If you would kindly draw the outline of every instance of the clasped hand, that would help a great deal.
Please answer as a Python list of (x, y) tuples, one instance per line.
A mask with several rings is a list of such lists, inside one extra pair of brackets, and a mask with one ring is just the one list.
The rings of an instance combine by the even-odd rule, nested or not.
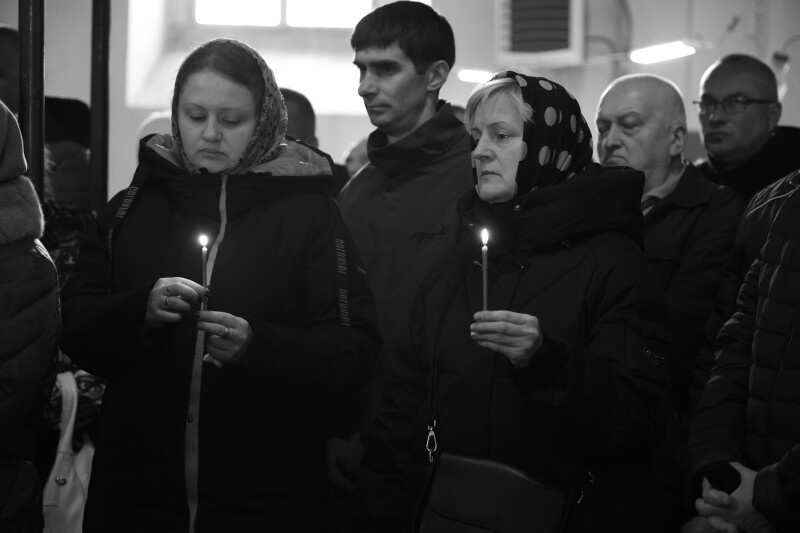
[(197, 320), (197, 329), (206, 332), (208, 354), (223, 364), (236, 364), (240, 362), (253, 335), (253, 331), (245, 319), (220, 311), (201, 311), (201, 305), (207, 293), (203, 286), (191, 280), (180, 277), (172, 277), (158, 279), (149, 294), (145, 318), (145, 330), (159, 330), (168, 324), (181, 321), (186, 315), (190, 315)]
[(730, 494), (714, 488), (705, 477), (702, 482), (702, 497), (696, 500), (695, 506), (700, 516), (706, 517), (711, 530), (720, 533), (735, 533), (739, 532), (758, 533), (775, 533), (774, 529), (763, 515), (756, 510), (753, 505), (753, 492), (754, 482), (757, 472), (745, 467), (736, 461), (730, 464), (740, 473), (741, 481), (738, 487)]
[(542, 344), (542, 338), (538, 318), (531, 315), (504, 310), (497, 310), (493, 311), (481, 311), (474, 314), (475, 322), (470, 325), (470, 335), (481, 346), (500, 353), (506, 356), (514, 367), (521, 368), (528, 366), (532, 357)]

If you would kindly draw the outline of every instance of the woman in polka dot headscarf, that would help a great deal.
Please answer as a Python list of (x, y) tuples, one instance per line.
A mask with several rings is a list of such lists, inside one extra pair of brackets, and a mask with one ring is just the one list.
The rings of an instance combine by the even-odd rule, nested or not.
[[(653, 509), (649, 500), (651, 454), (669, 410), (669, 396), (663, 299), (642, 250), (642, 219), (639, 203), (645, 178), (639, 171), (605, 168), (591, 161), (591, 137), (577, 101), (561, 85), (545, 79), (505, 71), (474, 91), (466, 107), (465, 123), (472, 140), (476, 189), (459, 203), (465, 233), (464, 254), (424, 284), (411, 327), (411, 344), (398, 349), (401, 360), (414, 367), (403, 379), (421, 379), (432, 367), (437, 369), (436, 434), (441, 451), (502, 461), (561, 488), (585, 486), (589, 471), (595, 476), (594, 488), (576, 506), (567, 531), (648, 531)], [(413, 401), (396, 397), (390, 405), (421, 405), (412, 428), (397, 427), (402, 418), (385, 416), (368, 440), (365, 468), (378, 470), (401, 459), (397, 435), (418, 434), (410, 445), (412, 461), (426, 461), (425, 433), (428, 423), (427, 385), (393, 388), (397, 391), (421, 391)], [(488, 229), (488, 258), (483, 261), (480, 233)], [(385, 494), (377, 486), (370, 493)]]
[[(559, 183), (583, 170), (592, 159), (592, 148), (591, 133), (577, 101), (565, 88), (547, 79), (524, 76), (513, 72), (502, 72), (476, 90), (470, 99), (464, 118), (470, 124), (476, 117), (476, 111), (485, 101), (498, 94), (508, 94), (515, 98), (524, 118), (522, 140), (526, 146), (526, 153), (519, 165), (516, 180), (518, 186), (517, 195), (525, 194), (537, 187), (543, 187)], [(477, 144), (477, 139), (473, 135), (473, 142)]]

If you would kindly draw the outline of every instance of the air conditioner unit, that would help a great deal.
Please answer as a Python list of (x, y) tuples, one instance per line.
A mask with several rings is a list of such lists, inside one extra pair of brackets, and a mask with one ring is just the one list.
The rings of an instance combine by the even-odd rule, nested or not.
[(526, 67), (555, 67), (581, 64), (585, 59), (585, 34), (586, 0), (495, 0), (495, 53), (497, 63), (505, 68)]

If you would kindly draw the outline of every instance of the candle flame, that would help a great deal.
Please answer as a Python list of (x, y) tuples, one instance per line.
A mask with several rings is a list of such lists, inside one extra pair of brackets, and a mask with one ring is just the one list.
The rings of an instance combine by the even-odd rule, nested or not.
[(208, 243), (208, 238), (204, 235), (200, 235), (198, 239), (201, 246), (206, 247)]
[(484, 246), (487, 245), (489, 238), (489, 234), (488, 230), (484, 228), (481, 232), (481, 238)]

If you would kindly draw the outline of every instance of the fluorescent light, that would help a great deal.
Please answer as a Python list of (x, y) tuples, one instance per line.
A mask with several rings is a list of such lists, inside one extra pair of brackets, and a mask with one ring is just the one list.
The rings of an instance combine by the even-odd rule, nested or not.
[(461, 69), (458, 73), (458, 79), (461, 81), (471, 83), (482, 83), (488, 81), (492, 76), (494, 74), (488, 71), (465, 69)]
[(658, 45), (633, 50), (630, 54), (630, 60), (636, 63), (643, 64), (650, 64), (692, 55), (696, 52), (696, 48), (682, 41), (675, 41)]

